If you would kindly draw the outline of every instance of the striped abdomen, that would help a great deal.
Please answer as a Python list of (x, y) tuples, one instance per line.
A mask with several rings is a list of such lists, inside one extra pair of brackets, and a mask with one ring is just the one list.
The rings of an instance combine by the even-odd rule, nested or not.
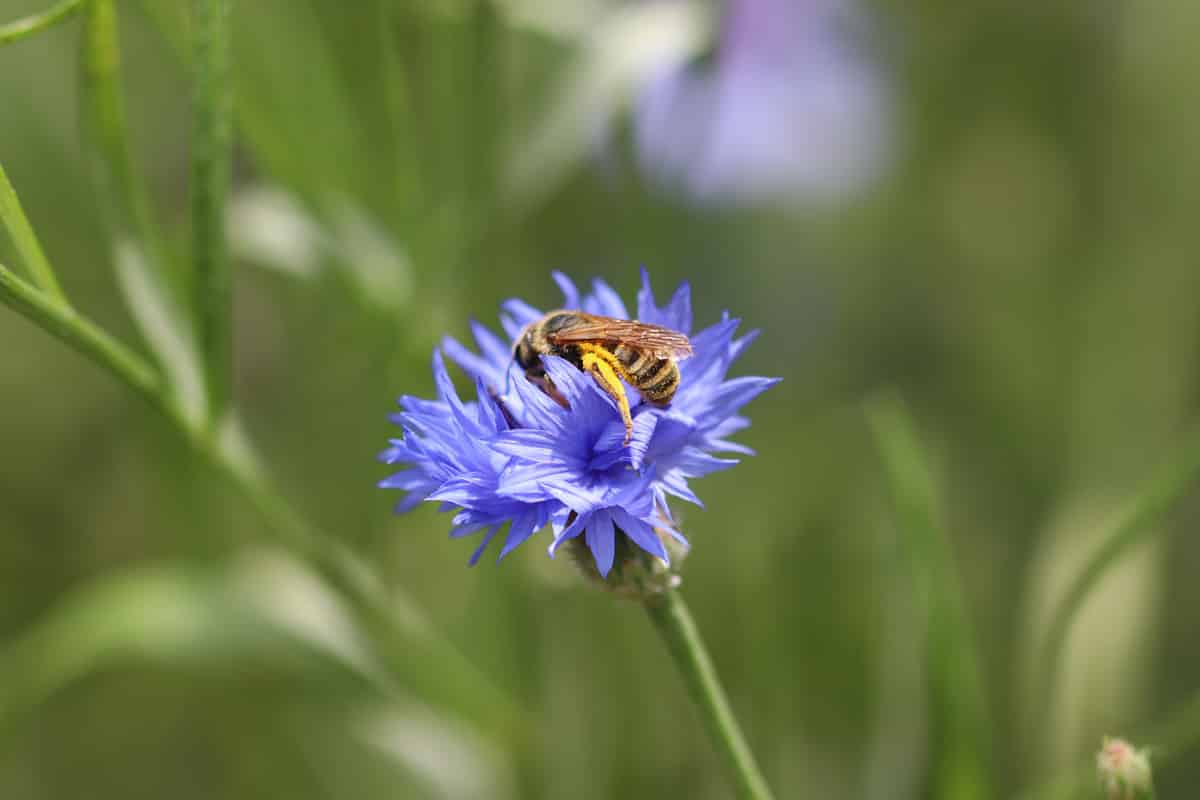
[(635, 348), (623, 344), (619, 344), (611, 351), (624, 370), (626, 380), (639, 390), (645, 400), (664, 406), (671, 401), (679, 384), (680, 377), (678, 368), (673, 359), (659, 359)]

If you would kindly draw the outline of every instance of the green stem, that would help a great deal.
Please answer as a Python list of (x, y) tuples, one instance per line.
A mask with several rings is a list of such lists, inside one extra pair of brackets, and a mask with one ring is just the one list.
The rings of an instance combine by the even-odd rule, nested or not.
[(772, 794), (738, 725), (697, 627), (682, 597), (673, 589), (646, 601), (647, 611), (678, 667), (687, 689), (699, 711), (713, 743), (733, 775), (738, 797), (747, 800), (770, 800)]
[(37, 33), (71, 17), (75, 13), (81, 9), (84, 4), (85, 0), (66, 0), (43, 12), (33, 14), (0, 26), (0, 46), (15, 42)]
[(1160, 529), (1155, 525), (1200, 477), (1200, 435), (1194, 435), (1174, 460), (1167, 464), (1135, 500), (1125, 515), (1109, 533), (1071, 583), (1063, 599), (1056, 608), (1049, 624), (1040, 659), (1038, 691), (1033, 708), (1039, 711), (1049, 708), (1055, 691), (1065, 646), (1075, 619), (1093, 589), (1127, 552)]
[(163, 382), (159, 374), (151, 368), (136, 354), (69, 306), (57, 301), (28, 284), (2, 265), (0, 265), (0, 301), (28, 318), (68, 345), (104, 366), (157, 409), (174, 419), (177, 410), (165, 398)]
[(2, 166), (0, 166), (0, 222), (8, 231), (17, 251), (37, 286), (60, 304), (67, 305), (67, 300), (48, 261), (21, 205), (15, 191)]
[(225, 207), (231, 179), (232, 97), (230, 78), (230, 32), (231, 0), (193, 0), (193, 64), (194, 98), (192, 137), (192, 170), (191, 203), (194, 279), (193, 309), (197, 331), (196, 339), (203, 359), (208, 401), (208, 418), (214, 426), (219, 424), (230, 404), (232, 353), (232, 316), (231, 279), (225, 233)]

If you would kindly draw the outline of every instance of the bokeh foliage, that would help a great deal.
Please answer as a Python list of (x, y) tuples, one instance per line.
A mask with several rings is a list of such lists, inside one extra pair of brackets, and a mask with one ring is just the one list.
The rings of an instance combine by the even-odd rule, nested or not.
[[(974, 796), (1008, 796), (1038, 775), (1085, 758), (1104, 734), (1143, 729), (1200, 690), (1197, 503), (1177, 506), (1160, 536), (1104, 584), (1070, 640), (1064, 674), (1049, 708), (1034, 704), (1030, 669), (1054, 596), (1148, 477), (1197, 423), (1200, 208), (1200, 54), (1190, 43), (1200, 8), (1188, 3), (878, 3), (896, 102), (895, 162), (878, 183), (845, 203), (750, 209), (698, 206), (656, 191), (637, 173), (618, 129), (613, 152), (547, 167), (532, 190), (514, 191), (509, 175), (561, 101), (560, 83), (587, 56), (587, 27), (538, 28), (513, 3), (245, 0), (235, 3), (236, 187), (275, 186), (322, 226), (327, 241), (302, 279), (243, 255), (236, 271), (236, 395), (251, 437), (302, 514), (375, 562), (469, 658), (536, 720), (530, 733), (505, 737), (425, 704), (405, 686), (382, 698), (347, 650), (304, 632), (351, 630), (312, 583), (258, 550), (262, 521), (122, 386), (14, 314), (0, 313), (0, 676), (0, 795), (15, 797), (727, 797), (726, 784), (659, 644), (638, 609), (581, 587), (564, 562), (547, 562), (536, 545), (472, 570), (432, 509), (397, 519), (374, 484), (394, 395), (430, 393), (429, 352), (444, 332), (465, 337), (470, 316), (490, 322), (500, 299), (517, 293), (544, 307), (558, 300), (548, 269), (603, 276), (629, 297), (643, 263), (661, 290), (691, 279), (700, 322), (728, 308), (765, 333), (745, 357), (745, 372), (786, 378), (752, 407), (754, 426), (741, 437), (760, 455), (702, 483), (707, 510), (687, 510), (687, 595), (753, 746), (779, 797), (929, 797), (940, 791), (934, 764), (954, 749), (929, 699), (944, 696), (924, 662), (922, 600), (896, 553), (902, 529), (862, 407), (883, 390), (904, 396), (930, 456), (939, 524), (947, 534), (986, 688), (989, 784)], [(102, 223), (110, 199), (91, 193), (79, 131), (77, 21), (0, 50), (0, 158), (76, 305), (129, 343), (139, 342), (117, 290)], [(128, 121), (179, 292), (186, 286), (188, 125), (186, 4), (164, 0), (119, 2)], [(1162, 797), (1186, 797), (1200, 770), (1184, 755), (1157, 775)], [(37, 0), (0, 0), (0, 21), (41, 9)], [(317, 611), (280, 621), (278, 605)], [(0, 236), (0, 264), (16, 261), (11, 243)]]

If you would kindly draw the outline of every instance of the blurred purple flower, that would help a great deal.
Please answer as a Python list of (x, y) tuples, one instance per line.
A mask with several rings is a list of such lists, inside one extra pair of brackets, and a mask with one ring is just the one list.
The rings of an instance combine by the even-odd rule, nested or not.
[[(735, 465), (738, 461), (715, 454), (751, 452), (725, 438), (750, 424), (737, 411), (778, 379), (751, 377), (725, 379), (729, 367), (755, 336), (734, 337), (738, 322), (727, 316), (691, 337), (695, 356), (680, 363), (681, 386), (668, 409), (642, 403), (637, 390), (626, 388), (635, 415), (631, 444), (624, 445), (624, 427), (614, 402), (590, 377), (561, 358), (545, 358), (546, 372), (569, 406), (562, 407), (528, 380), (512, 360), (511, 348), (482, 325), (471, 325), (479, 354), (446, 337), (441, 350), (476, 381), (475, 400), (463, 403), (452, 385), (440, 352), (434, 354), (433, 367), (439, 399), (400, 398), (402, 412), (391, 417), (404, 431), (379, 457), (388, 464), (405, 464), (408, 468), (379, 482), (381, 487), (409, 492), (395, 507), (405, 512), (423, 500), (439, 502), (443, 510), (455, 512), (451, 537), (483, 532), (483, 539), (469, 562), (475, 563), (501, 528), (509, 526), (498, 560), (548, 524), (554, 528), (551, 556), (564, 541), (582, 535), (601, 575), (606, 576), (614, 564), (618, 533), (655, 558), (669, 560), (659, 533), (687, 542), (674, 528), (667, 501), (671, 496), (700, 504), (688, 480)], [(646, 271), (638, 298), (638, 319), (691, 334), (690, 292), (685, 283), (664, 307), (657, 307)], [(564, 307), (626, 319), (630, 317), (620, 297), (603, 281), (595, 281), (592, 293), (581, 296), (569, 278), (555, 272), (554, 278), (564, 293)], [(544, 313), (516, 299), (505, 302), (501, 322), (510, 341)]]
[(889, 94), (882, 74), (852, 39), (864, 26), (852, 0), (729, 0), (717, 51), (708, 65), (676, 65), (655, 78), (634, 103), (633, 138), (641, 167), (658, 182), (704, 201), (750, 203), (780, 199), (840, 197), (864, 185), (881, 170), (890, 141)]

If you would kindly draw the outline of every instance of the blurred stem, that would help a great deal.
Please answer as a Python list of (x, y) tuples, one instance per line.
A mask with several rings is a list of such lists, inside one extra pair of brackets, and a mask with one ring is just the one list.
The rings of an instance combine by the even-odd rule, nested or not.
[(1172, 461), (1163, 467), (1134, 501), (1124, 516), (1108, 534), (1071, 583), (1063, 599), (1055, 609), (1048, 627), (1039, 661), (1038, 688), (1033, 707), (1036, 713), (1042, 713), (1051, 706), (1061, 667), (1064, 650), (1074, 621), (1092, 590), (1115, 565), (1134, 547), (1162, 528), (1155, 525), (1200, 477), (1200, 434), (1194, 434)]
[(280, 537), (349, 601), (372, 635), (372, 639), (389, 670), (420, 695), (462, 715), (465, 720), (481, 723), (504, 741), (524, 742), (528, 731), (521, 711), (445, 638), (436, 635), (414, 603), (395, 588), (386, 589), (366, 563), (342, 543), (313, 527), (265, 481), (251, 460), (240, 456), (226, 436), (224, 446), (207, 436), (197, 441), (209, 461), (224, 478), (246, 497)]
[(120, 55), (116, 8), (113, 0), (90, 0), (85, 20), (82, 54), (82, 85), (81, 120), (85, 133), (84, 140), (99, 206), (105, 212), (107, 227), (114, 242), (140, 238), (159, 271), (166, 267), (166, 255), (159, 240), (141, 178), (137, 173), (131, 154), (120, 80)]
[(697, 627), (683, 599), (676, 590), (668, 590), (646, 601), (647, 611), (681, 673), (688, 692), (700, 712), (713, 744), (724, 760), (734, 779), (738, 797), (744, 800), (770, 800), (772, 794), (738, 725)]
[(899, 397), (889, 395), (870, 402), (866, 413), (881, 456), (898, 518), (900, 546), (911, 569), (915, 590), (926, 615), (927, 661), (937, 740), (942, 744), (935, 773), (935, 797), (986, 797), (990, 787), (985, 761), (990, 750), (986, 704), (976, 642), (950, 541), (936, 521), (938, 505), (928, 458), (919, 443), (914, 425)]
[(35, 34), (69, 18), (83, 7), (85, 0), (66, 0), (43, 12), (30, 15), (6, 24), (0, 25), (0, 46), (15, 42)]
[(196, 339), (203, 359), (208, 402), (208, 418), (213, 427), (220, 424), (230, 404), (232, 353), (232, 316), (231, 279), (225, 232), (225, 208), (231, 180), (232, 96), (230, 77), (230, 16), (232, 0), (193, 0), (193, 59), (194, 98), (193, 103), (191, 201), (194, 293), (192, 303), (197, 331)]
[(173, 420), (181, 420), (176, 407), (166, 399), (165, 387), (160, 375), (132, 351), (66, 304), (29, 285), (0, 264), (0, 301), (12, 308), (79, 352), (104, 366), (157, 409)]
[(181, 409), (172, 399), (164, 379), (143, 359), (68, 306), (54, 300), (0, 265), (0, 301), (108, 370), (164, 415), (192, 446), (235, 490), (247, 498), (282, 543), (311, 565), (349, 601), (374, 634), (373, 639), (388, 670), (425, 697), (469, 720), (481, 720), (494, 734), (523, 743), (527, 729), (521, 712), (450, 643), (435, 634), (408, 599), (395, 589), (385, 590), (368, 566), (340, 542), (309, 525), (255, 469), (253, 459), (245, 455), (229, 426), (217, 437), (190, 423)]
[(0, 164), (0, 222), (8, 232), (26, 268), (33, 279), (36, 286), (45, 292), (58, 303), (67, 306), (67, 299), (60, 286), (52, 268), (21, 206), (15, 190)]

